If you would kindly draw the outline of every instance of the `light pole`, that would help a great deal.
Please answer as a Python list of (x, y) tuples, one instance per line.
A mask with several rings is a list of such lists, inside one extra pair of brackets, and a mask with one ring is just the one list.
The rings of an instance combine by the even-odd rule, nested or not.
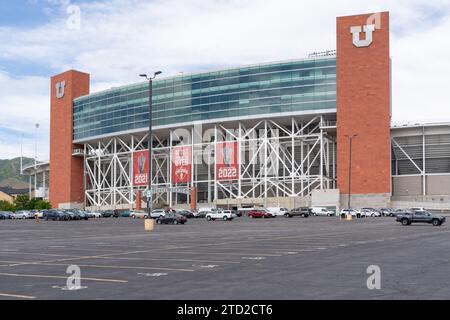
[(351, 207), (351, 176), (352, 158), (352, 144), (353, 138), (357, 137), (359, 135), (355, 134), (352, 134), (354, 135), (345, 135), (349, 141), (349, 155), (348, 182), (348, 207), (349, 211)]
[(39, 123), (36, 123), (35, 126), (35, 147), (34, 172), (34, 197), (32, 198), (36, 198), (37, 186), (37, 148), (37, 137), (39, 126), (40, 126)]
[[(148, 77), (147, 74), (140, 74), (140, 77), (143, 77), (147, 79), (149, 83), (148, 95), (149, 101), (149, 109), (148, 107), (149, 115), (149, 126), (148, 143), (149, 161), (148, 184), (148, 189), (151, 196), (152, 185), (151, 187), (152, 181), (151, 182), (152, 174), (152, 81), (163, 72), (159, 71), (154, 73), (153, 77)], [(147, 197), (147, 203), (148, 217), (151, 218), (152, 204), (152, 197)]]

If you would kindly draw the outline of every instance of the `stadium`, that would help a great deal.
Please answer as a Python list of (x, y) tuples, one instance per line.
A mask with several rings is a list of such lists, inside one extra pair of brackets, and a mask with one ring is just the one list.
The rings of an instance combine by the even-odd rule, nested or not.
[[(142, 208), (146, 206), (147, 174), (151, 169), (152, 201), (154, 206), (163, 205), (192, 208), (220, 206), (232, 208), (259, 205), (279, 205), (291, 208), (305, 205), (338, 208), (346, 206), (350, 193), (352, 206), (387, 207), (420, 206), (439, 209), (450, 209), (450, 123), (391, 125), (391, 63), (389, 47), (389, 12), (337, 18), (336, 51), (315, 53), (306, 58), (287, 61), (264, 63), (214, 71), (157, 78), (153, 81), (152, 98), (152, 162), (148, 162), (149, 136), (149, 83), (143, 82), (90, 94), (90, 74), (72, 70), (51, 77), (51, 110), (49, 198), (55, 208), (85, 208), (90, 210)], [(29, 175), (35, 174), (36, 166), (26, 169)]]

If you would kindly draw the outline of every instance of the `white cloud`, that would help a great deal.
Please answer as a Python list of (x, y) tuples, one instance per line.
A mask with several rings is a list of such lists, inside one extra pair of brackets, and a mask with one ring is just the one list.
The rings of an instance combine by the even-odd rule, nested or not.
[[(35, 124), (38, 122), (40, 126), (37, 132), (38, 146), (38, 160), (48, 160), (49, 145), (49, 113), (50, 109), (49, 102), (49, 87), (47, 78), (31, 76), (23, 77), (13, 77), (8, 74), (0, 72), (0, 159), (15, 157), (20, 156), (20, 144), (23, 143), (23, 150), (24, 156), (33, 157), (35, 153)], [(8, 134), (5, 133), (5, 129), (9, 131), (16, 131), (18, 135)]]
[[(394, 1), (384, 0), (367, 2), (358, 0), (325, 1), (271, 0), (218, 0), (214, 1), (192, 0), (187, 1), (165, 0), (146, 1), (130, 0), (112, 0), (107, 1), (92, 1), (81, 4), (81, 30), (69, 30), (66, 26), (67, 17), (61, 1), (46, 1), (56, 6), (54, 10), (62, 14), (59, 18), (46, 25), (31, 29), (0, 28), (0, 58), (8, 58), (13, 63), (22, 61), (53, 69), (55, 74), (72, 68), (91, 73), (93, 91), (138, 81), (138, 73), (162, 70), (166, 76), (207, 69), (303, 57), (311, 52), (335, 48), (335, 16), (387, 10), (391, 12), (393, 72), (393, 99), (394, 120), (415, 120), (419, 121), (450, 120), (446, 105), (445, 75), (450, 74), (448, 36), (450, 32), (450, 4), (448, 0), (404, 0)], [(37, 120), (48, 123), (48, 78), (25, 77), (21, 79), (5, 76), (12, 80), (11, 88), (0, 87), (0, 108), (13, 105), (16, 111), (8, 111), (8, 122), (13, 121), (17, 127), (26, 128)]]

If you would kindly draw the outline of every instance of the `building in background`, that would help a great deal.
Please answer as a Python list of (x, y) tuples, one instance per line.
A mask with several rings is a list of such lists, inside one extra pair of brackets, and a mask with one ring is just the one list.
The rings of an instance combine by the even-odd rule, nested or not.
[(49, 162), (38, 162), (40, 163), (32, 164), (28, 165), (23, 168), (22, 173), (24, 175), (29, 176), (29, 187), (28, 192), (31, 198), (40, 198), (47, 201), (49, 200), (49, 186), (50, 166)]
[[(148, 83), (138, 83), (91, 94), (89, 74), (71, 70), (51, 78), (50, 202), (57, 208), (83, 207), (94, 209), (127, 209), (140, 206), (141, 192), (148, 188), (147, 173), (151, 167), (154, 205), (169, 205), (173, 207), (279, 205), (290, 207), (309, 205), (345, 207), (351, 190), (352, 206), (384, 207), (422, 203), (435, 207), (450, 207), (450, 190), (438, 187), (442, 184), (450, 185), (450, 126), (446, 124), (423, 125), (391, 128), (391, 63), (389, 51), (389, 12), (337, 18), (337, 52), (315, 53), (304, 59), (267, 63), (158, 79), (153, 82), (153, 158), (150, 165), (148, 157)], [(353, 135), (351, 187), (349, 191), (349, 137)]]
[(14, 199), (14, 197), (12, 195), (5, 191), (0, 188), (0, 199), (1, 201), (5, 201), (11, 203), (13, 203)]

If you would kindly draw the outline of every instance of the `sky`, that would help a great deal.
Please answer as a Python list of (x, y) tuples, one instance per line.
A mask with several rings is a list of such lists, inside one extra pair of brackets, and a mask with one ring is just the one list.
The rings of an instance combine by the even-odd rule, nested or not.
[(50, 77), (69, 69), (75, 69), (91, 74), (91, 92), (141, 81), (137, 75), (163, 69), (165, 76), (257, 63), (302, 58), (313, 52), (335, 49), (335, 20), (337, 16), (387, 11), (391, 14), (391, 53), (393, 64), (393, 123), (450, 122), (450, 106), (448, 100), (450, 65), (450, 0), (339, 0), (335, 1), (323, 0), (130, 0), (0, 0), (0, 160), (20, 156), (22, 144), (24, 156), (34, 157), (36, 140), (39, 161), (49, 160), (49, 143)]

